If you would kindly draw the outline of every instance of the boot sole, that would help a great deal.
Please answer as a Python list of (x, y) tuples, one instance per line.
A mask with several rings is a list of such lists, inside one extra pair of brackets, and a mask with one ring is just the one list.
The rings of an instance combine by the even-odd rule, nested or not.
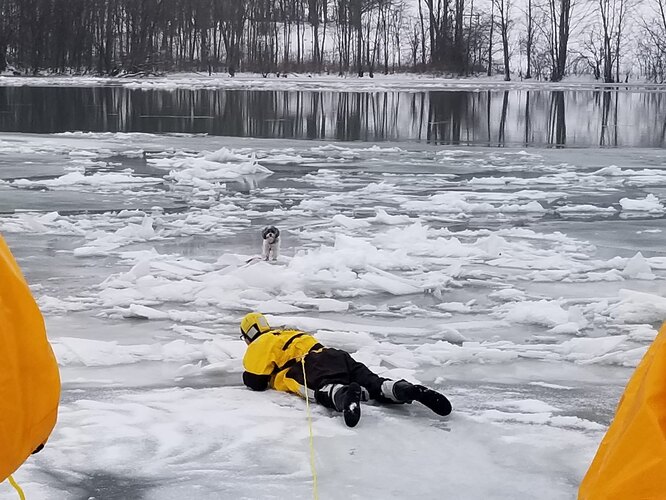
[(360, 406), (362, 391), (360, 385), (354, 382), (352, 382), (348, 387), (344, 402), (343, 415), (345, 423), (348, 427), (355, 427), (359, 422), (361, 415), (361, 404)]
[(415, 399), (430, 409), (435, 413), (441, 416), (446, 416), (450, 414), (452, 410), (452, 406), (449, 400), (443, 395), (433, 390), (428, 389), (428, 390), (420, 394)]

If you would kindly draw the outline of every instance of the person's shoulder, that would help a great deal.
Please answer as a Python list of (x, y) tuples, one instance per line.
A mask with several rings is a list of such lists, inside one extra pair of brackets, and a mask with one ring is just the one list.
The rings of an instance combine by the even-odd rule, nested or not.
[(280, 329), (280, 335), (291, 337), (295, 336), (295, 335), (300, 337), (305, 336), (313, 337), (315, 336), (311, 333), (297, 328), (293, 328), (289, 327), (289, 328)]
[(271, 335), (276, 336), (281, 335), (287, 333), (308, 333), (296, 328), (291, 326), (281, 325), (282, 326), (272, 327), (265, 335)]
[(274, 331), (270, 331), (263, 333), (256, 338), (253, 342), (251, 342), (250, 346), (255, 345), (264, 345), (269, 344), (274, 342), (275, 335)]
[(268, 353), (272, 352), (274, 349), (276, 344), (275, 340), (268, 337), (267, 334), (262, 334), (248, 345), (244, 355), (244, 360), (249, 360), (258, 358), (262, 358)]
[(289, 335), (302, 333), (300, 334), (305, 334), (309, 335), (309, 333), (295, 328), (285, 328), (280, 330), (281, 335), (282, 334), (289, 334)]

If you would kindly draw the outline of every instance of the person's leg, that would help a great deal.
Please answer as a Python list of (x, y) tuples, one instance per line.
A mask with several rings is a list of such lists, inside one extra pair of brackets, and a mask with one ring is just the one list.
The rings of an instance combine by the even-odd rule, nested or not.
[(327, 384), (316, 391), (315, 396), (316, 401), (326, 407), (342, 412), (346, 425), (353, 428), (360, 421), (361, 411), (362, 387), (354, 381), (347, 385), (339, 384)]
[(396, 381), (378, 376), (362, 363), (355, 360), (347, 352), (347, 362), (352, 379), (368, 390), (370, 398), (382, 403), (411, 403), (415, 400), (423, 404), (439, 415), (449, 415), (452, 408), (448, 399), (442, 394), (421, 385), (416, 385), (404, 380)]
[(438, 392), (421, 385), (414, 384), (402, 379), (397, 381), (387, 380), (382, 384), (382, 393), (394, 402), (399, 403), (411, 403), (414, 401), (418, 401), (439, 415), (443, 416), (450, 415), (452, 408), (450, 401), (442, 394)]
[(277, 378), (284, 373), (285, 375), (285, 382), (289, 385), (290, 389), (295, 388), (292, 392), (304, 395), (303, 388), (307, 382), (307, 389), (315, 391), (328, 384), (337, 384), (348, 385), (352, 381), (348, 371), (345, 359), (340, 356), (338, 351), (334, 349), (325, 348), (320, 351), (309, 353), (305, 358), (305, 373), (306, 377), (303, 376), (303, 367), (300, 362), (293, 365), (287, 370), (279, 373)]
[(343, 413), (345, 423), (351, 428), (358, 423), (361, 414), (360, 403), (362, 395), (362, 388), (356, 383), (352, 382), (345, 359), (338, 350), (325, 348), (321, 351), (309, 354), (305, 357), (305, 379), (303, 375), (303, 366), (299, 363), (276, 375), (275, 386), (283, 386), (290, 392), (296, 393), (315, 401), (323, 406)]
[(369, 398), (383, 402), (390, 402), (382, 395), (382, 385), (387, 379), (381, 377), (374, 373), (364, 364), (355, 360), (347, 351), (338, 351), (345, 361), (351, 380), (356, 382), (367, 391)]

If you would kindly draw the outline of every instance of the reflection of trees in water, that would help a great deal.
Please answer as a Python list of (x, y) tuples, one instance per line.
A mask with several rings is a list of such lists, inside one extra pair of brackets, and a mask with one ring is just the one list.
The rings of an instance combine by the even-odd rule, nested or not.
[(567, 134), (566, 127), (564, 91), (553, 91), (551, 95), (551, 101), (549, 117), (548, 138), (548, 144), (554, 145), (560, 147), (564, 146), (566, 143), (566, 136)]
[(501, 146), (505, 145), (505, 134), (506, 120), (508, 108), (509, 90), (504, 91), (502, 101), (502, 108), (500, 120), (498, 145)]
[[(618, 140), (617, 107), (618, 93), (605, 90), (595, 92), (595, 101), (598, 105), (601, 99), (601, 116), (600, 135), (599, 146), (618, 146)], [(609, 118), (612, 112), (611, 107), (613, 106), (614, 115), (613, 121), (609, 126)], [(615, 97), (615, 104), (612, 106), (613, 94)]]
[(451, 144), (460, 144), (462, 122), (466, 117), (468, 97), (467, 92), (430, 92), (429, 99), (427, 129), (426, 138), (428, 142)]
[(521, 120), (521, 127), (517, 133), (516, 142), (522, 144), (537, 144), (546, 146), (549, 144), (548, 135), (551, 106), (551, 96), (549, 92), (533, 91), (526, 91), (525, 104), (524, 112), (518, 115), (518, 119)]
[[(661, 120), (661, 127), (659, 127), (660, 131), (661, 129), (659, 146), (664, 147), (666, 140), (666, 111), (659, 116)], [(663, 96), (660, 92), (660, 94), (656, 95), (656, 99), (658, 99), (659, 104), (657, 109), (662, 109), (662, 104)]]
[(666, 97), (659, 92), (585, 91), (493, 91), (373, 92), (213, 90), (133, 90), (120, 87), (65, 88), (0, 87), (0, 131), (48, 133), (78, 130), (97, 131), (207, 133), (213, 135), (377, 141), (392, 140), (420, 140), (438, 144), (539, 145), (582, 145), (663, 147), (666, 143)]
[(492, 140), (492, 132), (491, 128), (492, 118), (491, 105), (492, 107), (492, 92), (488, 91), (486, 95), (487, 97), (486, 113), (487, 131), (487, 139), (489, 145)]
[(662, 92), (652, 92), (640, 94), (640, 107), (651, 112), (643, 118), (648, 127), (655, 131), (656, 135), (653, 146), (663, 147), (666, 146), (666, 98)]
[(422, 107), (419, 117), (422, 125), (425, 124), (426, 135), (424, 140), (438, 144), (466, 144), (491, 142), (491, 135), (489, 127), (486, 136), (485, 125), (490, 123), (486, 115), (490, 110), (492, 100), (491, 93), (454, 91), (430, 92), (426, 99), (420, 101)]
[(116, 131), (114, 117), (110, 115), (111, 110), (116, 110), (118, 104), (112, 97), (112, 89), (96, 88), (74, 88), (54, 89), (46, 87), (0, 87), (0, 130), (30, 133), (41, 133), (62, 132), (70, 130), (98, 130), (102, 127), (109, 131)]
[(306, 137), (309, 139), (315, 139), (326, 136), (326, 115), (322, 100), (322, 93), (312, 93), (309, 95), (310, 103), (310, 108), (311, 112), (307, 114), (306, 121)]
[(530, 91), (526, 91), (525, 94), (524, 117), (524, 128), (523, 145), (529, 145), (531, 141), (531, 134), (530, 111)]
[(451, 94), (444, 92), (431, 92), (429, 98), (426, 135), (427, 141), (437, 143), (442, 142), (446, 143), (450, 142), (454, 144), (459, 143), (459, 128), (460, 113), (452, 98)]
[(424, 132), (423, 127), (423, 123), (427, 123), (425, 112), (427, 108), (426, 103), (426, 93), (423, 92), (419, 93), (413, 93), (409, 95), (409, 101), (408, 114), (412, 123), (416, 125), (417, 134), (415, 138), (420, 141), (424, 139), (423, 134)]
[(361, 124), (360, 117), (361, 93), (343, 93), (338, 96), (337, 115), (335, 131), (335, 138), (339, 140), (356, 140), (360, 138), (360, 132)]

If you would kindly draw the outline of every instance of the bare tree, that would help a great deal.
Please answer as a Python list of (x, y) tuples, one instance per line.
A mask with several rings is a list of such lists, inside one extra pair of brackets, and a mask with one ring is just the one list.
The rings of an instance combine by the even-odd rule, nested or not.
[(602, 68), (604, 64), (604, 43), (600, 41), (603, 39), (599, 33), (593, 28), (589, 30), (588, 38), (583, 43), (584, 51), (580, 53), (580, 57), (584, 60), (587, 66), (591, 69), (596, 80), (601, 79)]
[(630, 4), (631, 0), (615, 0), (617, 8), (616, 18), (615, 41), (615, 50), (616, 82), (620, 81), (621, 48), (623, 41), (623, 37), (629, 10), (632, 5)]
[(453, 47), (451, 61), (452, 69), (456, 70), (461, 74), (466, 72), (467, 68), (467, 62), (468, 58), (465, 50), (464, 29), (464, 20), (465, 0), (455, 0), (454, 16), (455, 22)]
[(501, 36), (504, 67), (504, 81), (510, 81), (510, 60), (509, 45), (510, 27), (512, 23), (510, 18), (511, 4), (511, 0), (492, 0), (497, 12), (495, 20)]
[(527, 0), (527, 8), (525, 13), (526, 17), (526, 34), (525, 38), (526, 58), (526, 70), (525, 79), (532, 79), (532, 51), (534, 39), (534, 27), (533, 4), (533, 0)]
[(546, 37), (548, 41), (551, 59), (551, 81), (559, 81), (565, 76), (572, 13), (574, 5), (572, 0), (547, 0), (548, 25), (546, 28)]
[(421, 47), (422, 39), (420, 35), (419, 24), (414, 22), (405, 26), (405, 37), (402, 39), (406, 38), (408, 42), (411, 56), (412, 64), (413, 68), (417, 66), (419, 62), (418, 58), (419, 47)]
[(613, 34), (613, 30), (615, 22), (615, 11), (614, 6), (617, 0), (598, 0), (598, 10), (601, 20), (603, 49), (602, 51), (604, 82), (609, 83), (613, 83), (613, 66), (614, 56), (612, 46)]
[[(473, 0), (418, 0), (418, 11), (409, 16), (406, 0), (0, 0), (0, 70), (10, 65), (29, 71), (93, 71), (103, 74), (117, 74), (123, 71), (145, 73), (168, 70), (206, 70), (210, 73), (224, 64), (231, 75), (242, 69), (269, 71), (321, 69), (334, 60), (342, 72), (354, 69), (359, 76), (373, 71), (377, 65), (386, 73), (401, 67), (408, 46), (412, 56), (407, 64), (424, 69), (444, 70), (465, 73), (492, 58), (486, 49), (491, 42), (488, 32), (494, 29), (487, 16), (474, 7)], [(327, 54), (326, 43), (335, 47)]]
[(447, 34), (449, 30), (448, 5), (449, 0), (424, 0), (429, 20), (428, 27), (430, 45), (430, 62), (436, 67), (442, 67), (445, 63), (447, 55)]
[(640, 63), (642, 67), (642, 72), (648, 76), (651, 80), (662, 83), (665, 79), (666, 73), (666, 0), (651, 0), (648, 6), (652, 12), (652, 16), (646, 16), (641, 19), (641, 34), (644, 35), (639, 38), (638, 51)]
[(217, 15), (219, 20), (220, 30), (223, 40), (225, 48), (227, 69), (230, 75), (234, 76), (240, 63), (240, 47), (245, 23), (247, 19), (247, 5), (245, 1), (233, 0), (222, 0), (216, 3), (217, 9)]
[(650, 0), (648, 6), (652, 12), (651, 16), (646, 15), (641, 20), (641, 37), (639, 38), (638, 51), (641, 68), (642, 72), (652, 80), (660, 83), (665, 81), (666, 75), (666, 0)]
[(552, 56), (550, 32), (547, 28), (549, 25), (549, 14), (546, 9), (542, 9), (540, 5), (534, 3), (534, 7), (540, 7), (534, 9), (534, 31), (533, 35), (530, 62), (532, 73), (532, 77), (540, 80), (549, 79), (552, 74)]
[(422, 0), (418, 0), (418, 6), (420, 26), (421, 38), (421, 63), (424, 67), (426, 63), (426, 46), (425, 25), (422, 4)]
[(495, 16), (494, 12), (495, 4), (494, 0), (491, 3), (490, 28), (489, 32), (488, 55), (488, 59), (487, 76), (492, 76), (493, 52), (493, 34), (495, 23)]

